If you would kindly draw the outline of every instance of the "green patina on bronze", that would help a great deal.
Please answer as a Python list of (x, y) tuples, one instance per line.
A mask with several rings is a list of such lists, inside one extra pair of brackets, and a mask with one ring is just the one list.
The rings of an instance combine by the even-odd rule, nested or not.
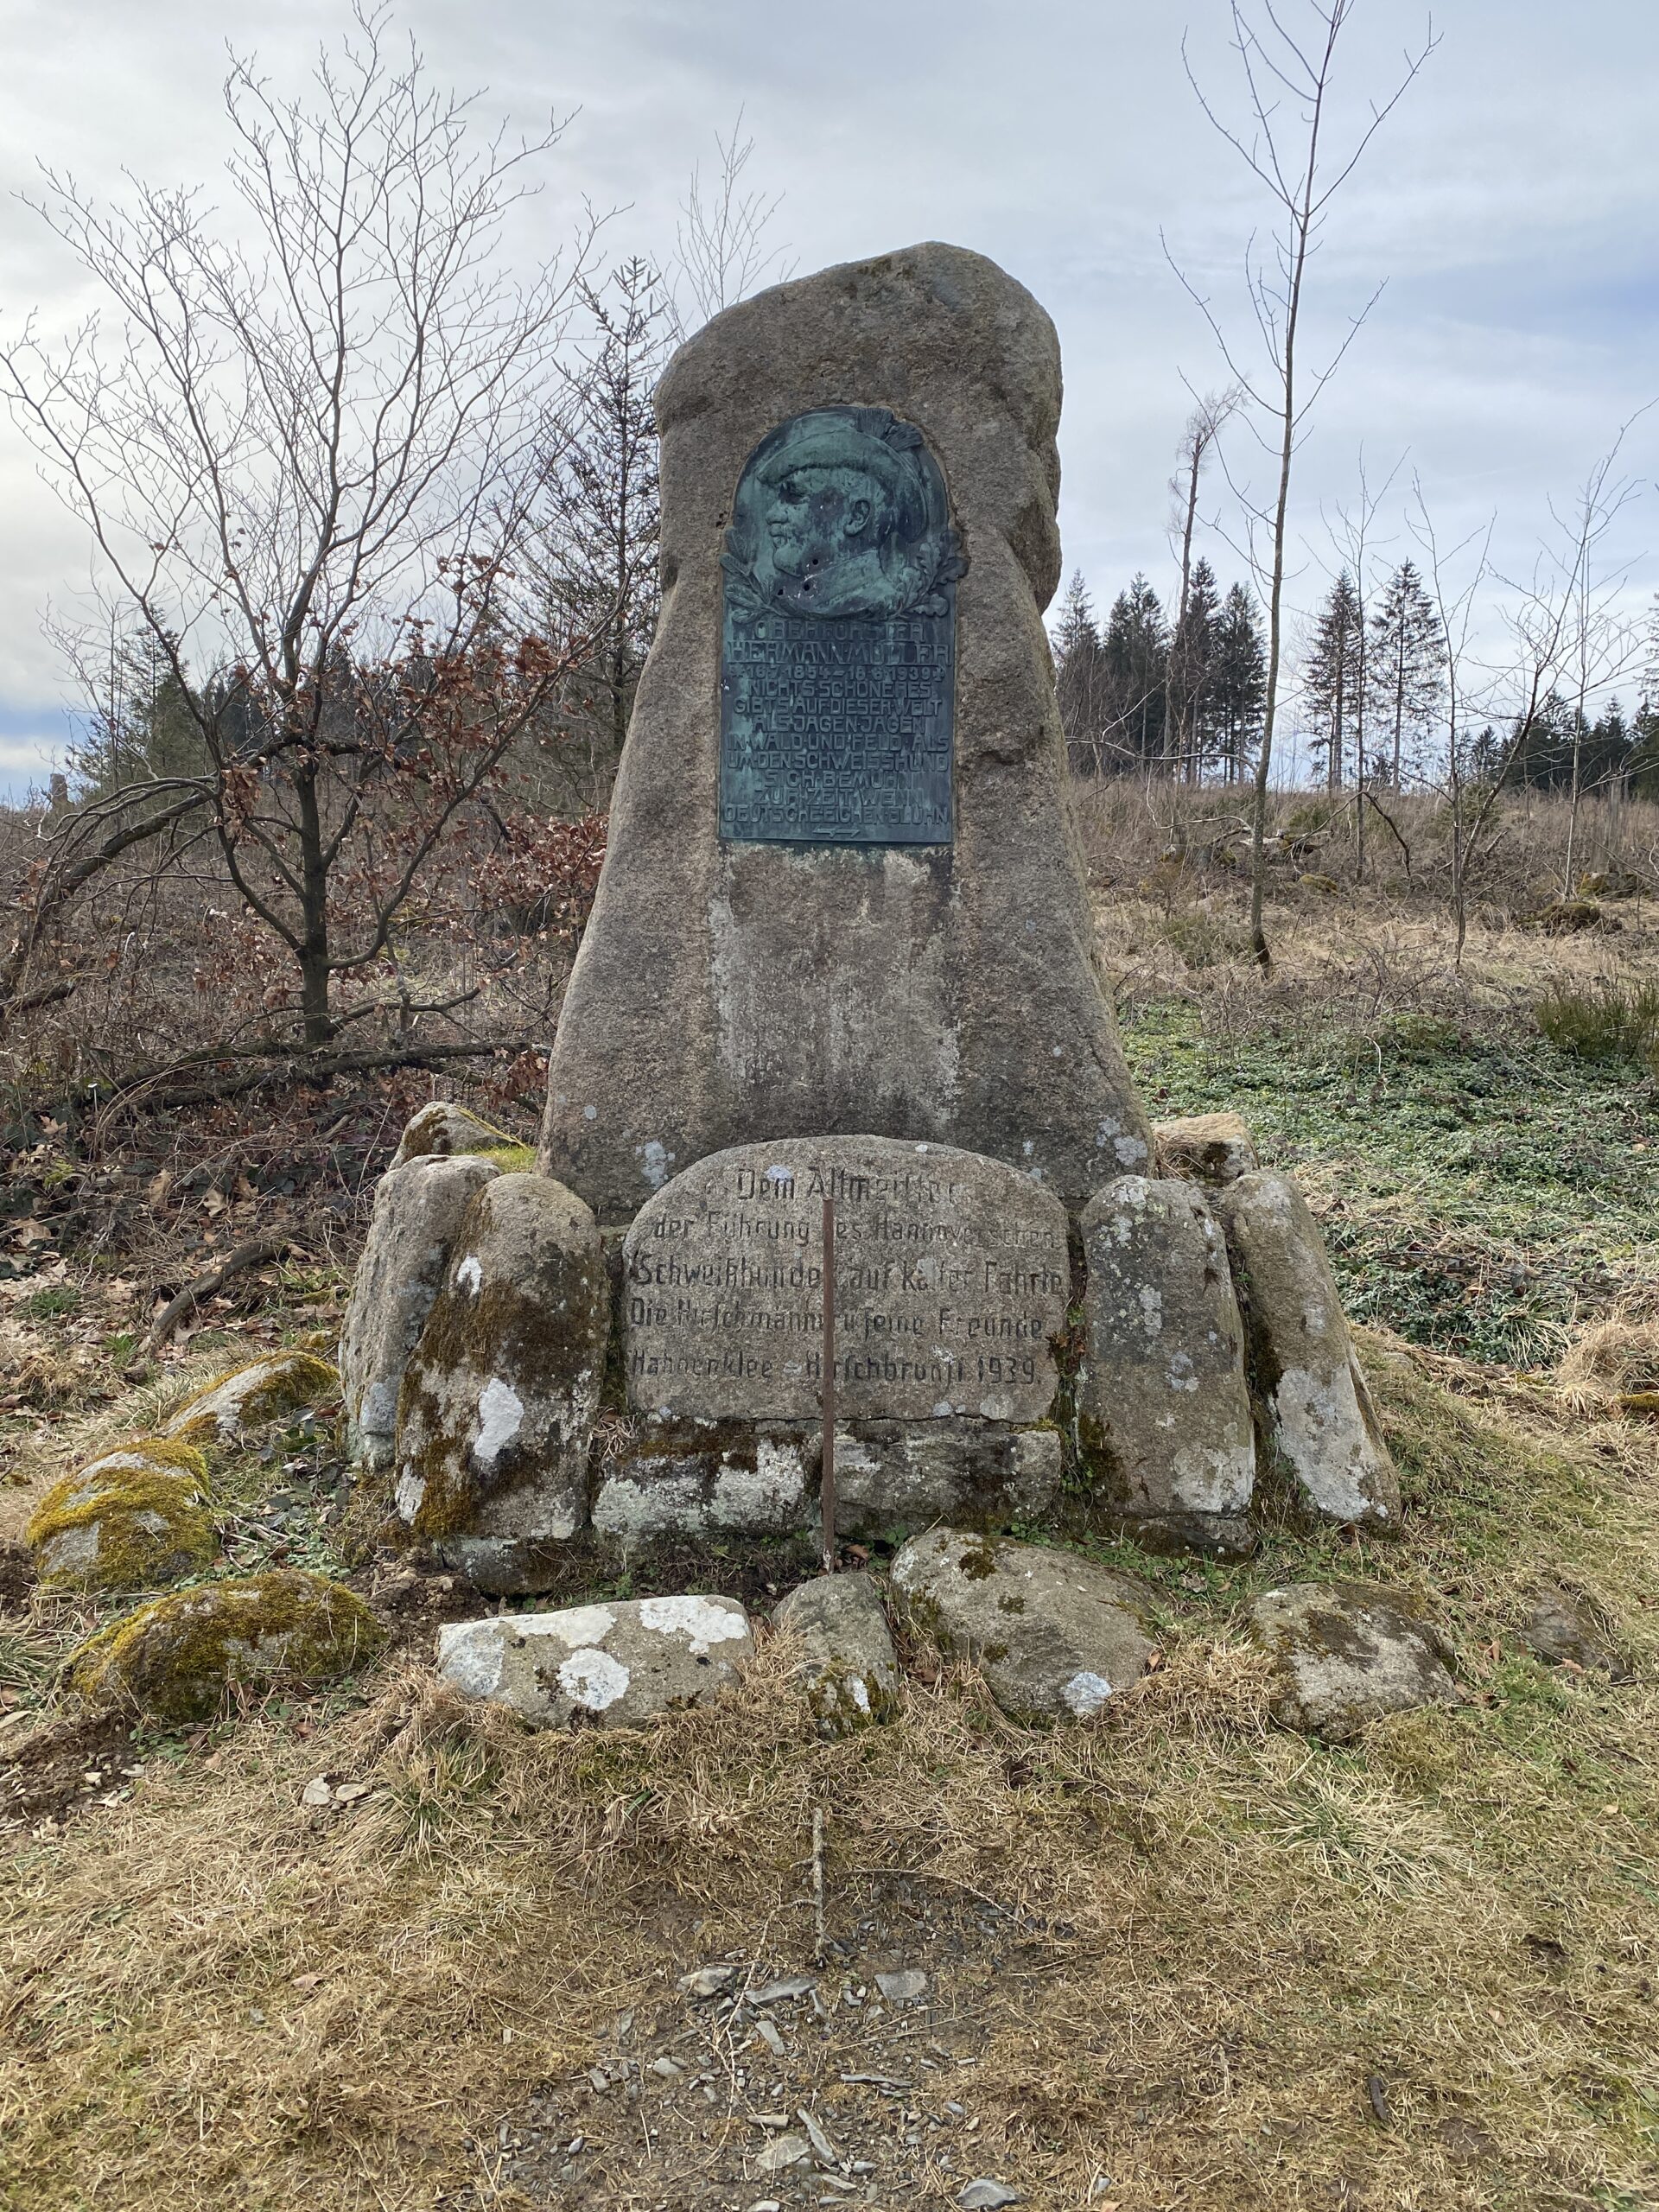
[(748, 459), (738, 487), (724, 557), (719, 835), (729, 842), (947, 845), (952, 842), (956, 580), (963, 569), (942, 473), (918, 429), (880, 409), (835, 406), (798, 416), (769, 433)]

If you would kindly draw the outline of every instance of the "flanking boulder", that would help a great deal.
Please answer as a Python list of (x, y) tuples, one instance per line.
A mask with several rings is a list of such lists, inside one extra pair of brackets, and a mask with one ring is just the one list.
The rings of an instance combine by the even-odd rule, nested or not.
[(1408, 1602), (1368, 1585), (1332, 1582), (1303, 1584), (1268, 1592), (1254, 1604), (1249, 1616), (1252, 1637), (1275, 1662), (1270, 1707), (1275, 1719), (1287, 1727), (1338, 1742), (1349, 1739), (1372, 1720), (1429, 1703), (1455, 1703), (1459, 1695), (1450, 1671), (1454, 1657), (1439, 1632), (1408, 1609)]
[(805, 1528), (816, 1519), (817, 1444), (799, 1428), (729, 1423), (714, 1426), (706, 1436), (693, 1423), (647, 1433), (637, 1447), (602, 1476), (594, 1492), (591, 1519), (596, 1534), (616, 1541), (626, 1554), (659, 1539), (733, 1534), (762, 1537), (786, 1535)]
[(823, 1738), (838, 1738), (888, 1719), (897, 1709), (901, 1681), (880, 1589), (868, 1573), (822, 1575), (797, 1587), (780, 1602), (772, 1615), (777, 1627), (797, 1636), (802, 1643), (807, 1700)]
[(423, 1154), (390, 1170), (378, 1183), (365, 1246), (354, 1276), (341, 1338), (340, 1367), (346, 1410), (347, 1448), (352, 1457), (372, 1467), (387, 1467), (393, 1457), (397, 1400), (405, 1368), (435, 1301), (467, 1209), (483, 1185), (502, 1172), (494, 1160), (479, 1153)]
[(1185, 1179), (1215, 1186), (1224, 1185), (1259, 1167), (1254, 1141), (1245, 1122), (1235, 1113), (1217, 1112), (1170, 1119), (1154, 1124), (1155, 1170), (1160, 1177)]
[(1397, 1478), (1360, 1368), (1324, 1243), (1302, 1194), (1290, 1177), (1259, 1170), (1243, 1175), (1214, 1194), (1231, 1257), (1233, 1279), (1247, 1330), (1253, 1383), (1269, 1449), (1307, 1510), (1320, 1518), (1380, 1533), (1398, 1533), (1402, 1521)]
[(506, 1706), (537, 1727), (634, 1726), (670, 1709), (701, 1704), (737, 1681), (753, 1653), (752, 1629), (742, 1605), (723, 1597), (676, 1595), (581, 1605), (539, 1613), (504, 1615), (442, 1627), (438, 1632), (437, 1662), (439, 1675), (467, 1698)]
[(976, 1660), (998, 1705), (1017, 1721), (1039, 1722), (1094, 1719), (1111, 1696), (1128, 1688), (1144, 1673), (1154, 1648), (1141, 1617), (1146, 1592), (1130, 1578), (1074, 1554), (957, 1530), (938, 1529), (906, 1542), (892, 1562), (892, 1588), (912, 1625), (933, 1637), (944, 1650)]
[(220, 1581), (170, 1593), (118, 1620), (81, 1646), (70, 1661), (71, 1685), (90, 1699), (124, 1700), (150, 1717), (172, 1724), (209, 1717), (233, 1688), (264, 1691), (285, 1685), (314, 1686), (345, 1675), (375, 1656), (385, 1634), (362, 1600), (344, 1586), (302, 1570), (282, 1570), (241, 1580)]
[(836, 1429), (837, 1529), (843, 1536), (886, 1536), (941, 1523), (968, 1530), (999, 1531), (1058, 1514), (1064, 1476), (1062, 1436), (1052, 1425), (1027, 1427), (954, 1419), (918, 1423), (868, 1422)]
[(143, 1436), (110, 1452), (54, 1485), (38, 1504), (25, 1530), (25, 1541), (34, 1552), (38, 1579), (44, 1584), (99, 1590), (145, 1590), (203, 1569), (218, 1554), (217, 1536), (207, 1502), (206, 1465), (198, 1451), (175, 1440)]
[(505, 1172), (531, 1168), (534, 1161), (533, 1147), (526, 1147), (509, 1133), (494, 1127), (464, 1107), (450, 1102), (435, 1101), (417, 1111), (405, 1128), (388, 1172), (392, 1172), (417, 1159), (474, 1154), (499, 1155), (497, 1164)]
[(340, 1374), (328, 1362), (306, 1351), (290, 1351), (270, 1354), (214, 1379), (191, 1396), (163, 1423), (162, 1436), (196, 1444), (235, 1445), (250, 1431), (266, 1423), (327, 1402), (340, 1389)]
[(454, 1246), (448, 1274), (406, 1368), (399, 1399), (394, 1459), (396, 1510), (413, 1537), (431, 1542), (440, 1557), (486, 1590), (515, 1593), (546, 1586), (550, 1551), (577, 1534), (588, 1521), (588, 1457), (604, 1372), (610, 1314), (609, 1288), (598, 1228), (588, 1207), (562, 1185), (541, 1175), (509, 1173), (487, 1180), (467, 1207)]
[(1130, 1175), (1116, 1179), (1093, 1197), (1079, 1223), (1088, 1275), (1084, 1296), (1084, 1351), (1076, 1385), (1080, 1460), (1110, 1523), (1156, 1547), (1242, 1553), (1252, 1541), (1246, 1517), (1255, 1479), (1255, 1429), (1244, 1370), (1243, 1327), (1233, 1291), (1224, 1241), (1202, 1191), (1189, 1182)]

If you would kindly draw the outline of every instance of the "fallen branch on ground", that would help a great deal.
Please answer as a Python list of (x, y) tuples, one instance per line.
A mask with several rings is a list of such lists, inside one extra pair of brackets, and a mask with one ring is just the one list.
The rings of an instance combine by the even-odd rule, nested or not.
[(236, 1275), (281, 1256), (289, 1248), (287, 1238), (252, 1240), (235, 1248), (213, 1269), (184, 1286), (154, 1319), (130, 1365), (136, 1367), (152, 1356), (168, 1342), (181, 1321), (201, 1303), (216, 1294)]

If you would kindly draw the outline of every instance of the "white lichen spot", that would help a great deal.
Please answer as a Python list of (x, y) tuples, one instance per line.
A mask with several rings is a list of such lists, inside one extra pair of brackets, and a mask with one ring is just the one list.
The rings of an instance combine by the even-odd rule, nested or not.
[(1135, 1166), (1147, 1160), (1148, 1148), (1143, 1140), (1133, 1136), (1122, 1135), (1114, 1139), (1113, 1149), (1117, 1160), (1127, 1168)]
[(1122, 1123), (1114, 1117), (1104, 1116), (1098, 1122), (1094, 1141), (1097, 1148), (1105, 1148), (1122, 1131)]
[(625, 1695), (632, 1682), (628, 1669), (609, 1653), (589, 1647), (574, 1651), (556, 1669), (559, 1687), (574, 1703), (591, 1712), (602, 1713)]
[(518, 1637), (555, 1636), (573, 1649), (601, 1643), (615, 1625), (615, 1614), (610, 1607), (601, 1605), (570, 1607), (546, 1613), (503, 1617), (503, 1626)]
[(406, 1466), (400, 1475), (395, 1486), (394, 1501), (399, 1517), (407, 1524), (412, 1524), (423, 1502), (426, 1487), (425, 1479)]
[(583, 1119), (591, 1122), (596, 1120), (598, 1112), (597, 1105), (590, 1103), (583, 1107)]
[(660, 1141), (653, 1139), (645, 1142), (639, 1149), (645, 1178), (653, 1191), (661, 1189), (669, 1178), (675, 1154), (668, 1152)]
[(481, 1264), (476, 1256), (468, 1255), (460, 1262), (455, 1270), (454, 1281), (457, 1287), (463, 1288), (474, 1296), (480, 1291), (482, 1283)]
[(870, 1699), (867, 1685), (861, 1677), (855, 1675), (849, 1678), (848, 1684), (849, 1692), (854, 1702), (864, 1715), (868, 1716), (872, 1710)]
[(747, 1617), (739, 1608), (699, 1596), (671, 1596), (641, 1600), (639, 1616), (642, 1626), (662, 1633), (686, 1637), (695, 1656), (704, 1656), (712, 1643), (747, 1639), (748, 1633)]
[(478, 1408), (480, 1425), (479, 1433), (472, 1448), (474, 1459), (487, 1469), (493, 1468), (500, 1453), (518, 1433), (524, 1421), (524, 1404), (518, 1393), (500, 1377), (491, 1377), (480, 1395)]
[(481, 1700), (495, 1696), (501, 1686), (505, 1654), (498, 1621), (490, 1619), (444, 1625), (438, 1632), (437, 1662), (440, 1673), (465, 1695)]
[(952, 1410), (950, 1402), (947, 1400), (942, 1400), (935, 1402), (931, 1409), (932, 1418), (949, 1418)]
[(1080, 1670), (1062, 1687), (1061, 1696), (1069, 1711), (1080, 1720), (1095, 1718), (1113, 1693), (1111, 1684), (1103, 1676), (1089, 1670)]
[(1190, 1356), (1183, 1352), (1173, 1356), (1167, 1375), (1168, 1386), (1173, 1389), (1195, 1394), (1200, 1386)]
[(1161, 1334), (1163, 1322), (1161, 1294), (1154, 1285), (1141, 1285), (1139, 1293), (1139, 1302), (1143, 1326), (1148, 1337)]

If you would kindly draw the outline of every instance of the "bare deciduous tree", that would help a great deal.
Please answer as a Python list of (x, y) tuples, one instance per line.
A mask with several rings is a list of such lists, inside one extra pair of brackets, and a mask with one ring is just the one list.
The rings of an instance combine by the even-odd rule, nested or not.
[(1333, 200), (1438, 43), (1430, 28), (1420, 49), (1407, 56), (1402, 78), (1385, 101), (1375, 103), (1344, 151), (1331, 156), (1325, 143), (1338, 47), (1358, 0), (1295, 0), (1306, 28), (1300, 32), (1272, 0), (1229, 0), (1233, 45), (1242, 67), (1245, 119), (1237, 128), (1228, 123), (1187, 65), (1188, 79), (1208, 121), (1236, 153), (1273, 204), (1275, 223), (1270, 255), (1246, 251), (1244, 277), (1259, 353), (1252, 366), (1242, 345), (1229, 338), (1212, 307), (1173, 262), (1177, 275), (1204, 315), (1247, 404), (1244, 412), (1274, 468), (1270, 495), (1260, 500), (1235, 482), (1244, 510), (1249, 556), (1268, 605), (1268, 631), (1265, 706), (1253, 804), (1250, 927), (1254, 956), (1264, 968), (1271, 962), (1262, 920), (1268, 808), (1283, 650), (1283, 599), (1292, 467), (1313, 410), (1378, 295), (1375, 294), (1321, 367), (1306, 372), (1300, 351), (1311, 264)]
[(569, 302), (590, 255), (592, 218), (569, 252), (518, 281), (498, 257), (502, 225), (562, 135), (556, 119), (533, 142), (479, 137), (467, 101), (431, 88), (416, 49), (392, 52), (385, 10), (359, 6), (337, 53), (321, 53), (308, 99), (281, 98), (248, 60), (233, 55), (223, 96), (232, 133), (230, 216), (222, 221), (196, 192), (140, 186), (129, 206), (109, 209), (52, 173), (35, 209), (105, 297), (118, 327), (92, 317), (55, 349), (29, 328), (0, 354), (0, 386), (64, 499), (92, 534), (101, 597), (149, 639), (194, 721), (200, 769), (129, 784), (64, 823), (43, 864), (10, 965), (17, 988), (43, 912), (60, 906), (110, 855), (159, 836), (207, 836), (242, 903), (291, 958), (305, 1042), (322, 1044), (334, 1031), (334, 985), (372, 969), (433, 852), (585, 641), (530, 632), (512, 566), (542, 478), (537, 441)]
[(787, 248), (769, 245), (766, 236), (784, 196), (744, 188), (743, 175), (755, 148), (753, 138), (741, 138), (743, 114), (740, 108), (728, 138), (715, 134), (720, 164), (712, 182), (706, 188), (700, 165), (693, 168), (677, 232), (678, 264), (699, 321), (705, 321), (757, 289), (764, 282), (780, 282), (791, 273), (793, 264), (784, 262)]

